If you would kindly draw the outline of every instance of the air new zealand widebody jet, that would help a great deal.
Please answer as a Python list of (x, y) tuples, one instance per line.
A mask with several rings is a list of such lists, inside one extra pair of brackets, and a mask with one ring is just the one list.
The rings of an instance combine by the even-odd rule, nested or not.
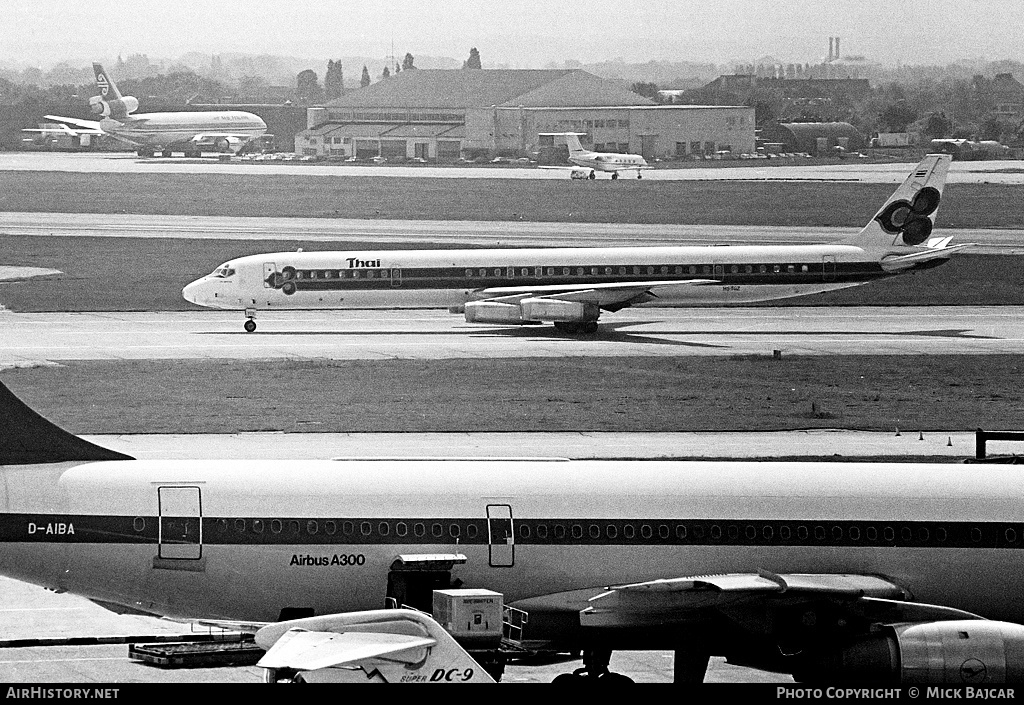
[(928, 155), (857, 235), (834, 244), (714, 246), (313, 252), (283, 252), (243, 257), (222, 264), (211, 274), (184, 287), (183, 297), (202, 306), (246, 311), (246, 331), (256, 330), (255, 315), (260, 310), (441, 307), (463, 313), (469, 323), (528, 324), (551, 322), (567, 333), (595, 333), (601, 311), (614, 312), (630, 306), (694, 306), (760, 302), (852, 287), (905, 272), (939, 265), (970, 245), (949, 245), (951, 237), (931, 237), (950, 160), (947, 155)]

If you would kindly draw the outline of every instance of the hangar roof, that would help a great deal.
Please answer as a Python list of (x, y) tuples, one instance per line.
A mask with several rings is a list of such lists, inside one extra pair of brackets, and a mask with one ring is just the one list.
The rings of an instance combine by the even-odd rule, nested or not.
[(654, 105), (652, 101), (630, 91), (617, 82), (601, 78), (582, 70), (486, 69), (431, 70), (415, 69), (402, 72), (327, 103), (327, 107), (376, 108), (472, 108), (496, 106), (515, 107)]

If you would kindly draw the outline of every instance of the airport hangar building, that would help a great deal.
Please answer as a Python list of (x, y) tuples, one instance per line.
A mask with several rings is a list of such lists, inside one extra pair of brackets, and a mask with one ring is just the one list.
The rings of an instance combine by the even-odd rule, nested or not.
[(599, 151), (643, 154), (649, 160), (711, 155), (717, 152), (754, 153), (754, 108), (741, 106), (659, 105), (623, 87), (620, 82), (604, 79), (581, 70), (466, 69), (454, 70), (411, 69), (402, 72), (307, 111), (307, 129), (295, 136), (295, 150), (301, 154), (343, 158), (417, 158), (439, 162), (484, 156), (527, 156), (555, 146), (553, 132), (584, 132), (583, 146)]

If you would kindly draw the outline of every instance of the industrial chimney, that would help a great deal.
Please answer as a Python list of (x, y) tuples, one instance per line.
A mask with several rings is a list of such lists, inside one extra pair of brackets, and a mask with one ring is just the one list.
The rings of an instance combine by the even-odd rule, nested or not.
[(828, 60), (830, 63), (833, 59), (834, 43), (834, 38), (829, 36), (829, 51)]
[(840, 57), (840, 38), (836, 36), (835, 41), (835, 55), (834, 57), (837, 61)]

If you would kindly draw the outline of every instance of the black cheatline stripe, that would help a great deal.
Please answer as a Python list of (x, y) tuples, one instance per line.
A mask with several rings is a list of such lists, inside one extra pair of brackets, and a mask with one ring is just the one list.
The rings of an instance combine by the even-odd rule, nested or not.
[[(513, 519), (517, 545), (580, 546), (719, 546), (780, 547), (789, 546), (967, 548), (1024, 549), (1024, 523), (977, 522), (721, 519)], [(263, 518), (205, 518), (201, 521), (204, 545), (279, 545), (452, 544), (487, 545), (487, 520), (472, 518), (307, 518), (293, 517)], [(158, 539), (158, 517), (20, 514), (0, 514), (0, 542), (155, 544)], [(182, 520), (165, 520), (165, 541), (175, 526), (182, 527)], [(188, 536), (196, 537), (196, 519), (190, 519)], [(193, 543), (187, 538), (174, 543)]]
[[(428, 289), (486, 289), (491, 288), (556, 286), (577, 287), (598, 284), (615, 284), (627, 276), (631, 282), (656, 281), (678, 281), (682, 283), (698, 278), (715, 278), (725, 285), (744, 285), (751, 286), (862, 282), (893, 275), (872, 263), (862, 265), (843, 267), (829, 273), (825, 282), (821, 268), (807, 272), (753, 273), (732, 273), (727, 271), (723, 274), (701, 273), (684, 275), (672, 273), (645, 273), (564, 275), (560, 274), (538, 277), (534, 275), (496, 276), (465, 276), (465, 267), (448, 270), (393, 268), (401, 273), (399, 278), (403, 288)], [(340, 278), (336, 276), (312, 278), (305, 275), (300, 279), (291, 279), (298, 291), (339, 291), (385, 289), (392, 287), (391, 275), (367, 277), (366, 271), (383, 272), (383, 270), (352, 270), (323, 267), (314, 269), (303, 269), (302, 272), (361, 271), (361, 276)]]

